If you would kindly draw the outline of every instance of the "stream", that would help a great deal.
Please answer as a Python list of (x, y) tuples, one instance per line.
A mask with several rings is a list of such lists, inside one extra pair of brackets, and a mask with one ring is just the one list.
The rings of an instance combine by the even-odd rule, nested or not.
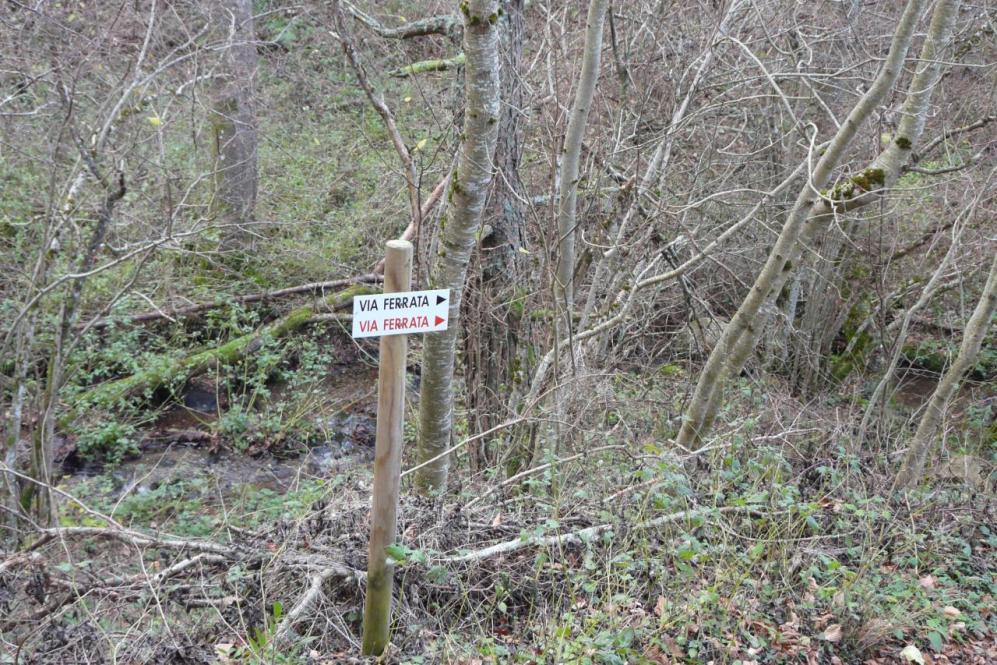
[[(144, 432), (139, 447), (140, 453), (112, 466), (84, 461), (75, 453), (68, 454), (61, 463), (62, 477), (60, 486), (69, 493), (88, 498), (98, 496), (102, 504), (119, 503), (130, 497), (142, 497), (171, 484), (195, 481), (210, 490), (219, 500), (261, 490), (280, 495), (300, 487), (308, 481), (327, 480), (347, 471), (367, 469), (373, 458), (377, 369), (367, 366), (352, 367), (347, 371), (334, 372), (323, 382), (316, 410), (307, 416), (312, 430), (318, 434), (308, 443), (292, 441), (283, 443), (277, 452), (254, 455), (236, 449), (214, 431), (219, 410), (213, 394), (194, 383), (186, 389), (182, 403), (170, 407)], [(269, 404), (278, 404), (290, 388), (286, 386), (274, 386)]]

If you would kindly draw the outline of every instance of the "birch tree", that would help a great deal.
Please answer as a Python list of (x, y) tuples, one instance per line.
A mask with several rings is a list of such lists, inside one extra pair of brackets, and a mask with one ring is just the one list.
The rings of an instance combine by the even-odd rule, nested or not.
[(921, 479), (927, 457), (933, 447), (939, 426), (943, 418), (946, 406), (958, 387), (960, 381), (974, 365), (991, 322), (997, 303), (997, 244), (991, 241), (993, 257), (987, 281), (974, 311), (966, 326), (962, 342), (955, 360), (943, 376), (929, 400), (893, 485), (893, 492), (903, 491)]
[(499, 115), (499, 69), (498, 0), (470, 0), (459, 4), (464, 24), (465, 82), (466, 107), (463, 126), (463, 140), (456, 170), (451, 179), (449, 219), (443, 225), (438, 249), (430, 270), (430, 288), (450, 288), (451, 292), (448, 329), (444, 332), (426, 335), (424, 339), (419, 430), (419, 458), (421, 463), (432, 462), (421, 468), (417, 476), (417, 483), (423, 491), (442, 491), (446, 486), (449, 461), (446, 452), (451, 439), (454, 395), (453, 378), (461, 303), (468, 264), (480, 223), (493, 170), (492, 159), (496, 143)]
[(903, 167), (921, 136), (930, 106), (931, 95), (941, 74), (940, 56), (951, 36), (959, 2), (955, 0), (942, 0), (936, 5), (921, 53), (920, 64), (909, 88), (898, 131), (889, 145), (867, 168), (825, 191), (832, 174), (858, 130), (885, 98), (898, 78), (914, 36), (915, 28), (926, 2), (913, 0), (905, 8), (893, 37), (889, 51), (876, 77), (842, 124), (817, 162), (799, 193), (779, 236), (753, 286), (728, 325), (702, 371), (676, 440), (680, 446), (691, 446), (709, 431), (720, 405), (724, 385), (729, 377), (740, 372), (752, 351), (760, 331), (757, 316), (763, 305), (772, 301), (785, 284), (807, 243), (836, 216), (859, 208), (879, 198), (899, 178)]

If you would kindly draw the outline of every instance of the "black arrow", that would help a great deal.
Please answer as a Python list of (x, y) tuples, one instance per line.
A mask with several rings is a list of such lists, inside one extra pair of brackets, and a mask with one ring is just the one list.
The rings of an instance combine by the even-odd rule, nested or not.
[(439, 305), (446, 301), (446, 298), (440, 295), (436, 295), (436, 304)]

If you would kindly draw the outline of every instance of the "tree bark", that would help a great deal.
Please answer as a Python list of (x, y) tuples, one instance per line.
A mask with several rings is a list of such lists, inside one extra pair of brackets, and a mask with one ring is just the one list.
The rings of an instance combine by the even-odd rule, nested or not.
[(570, 113), (562, 153), (557, 218), (558, 242), (558, 258), (554, 292), (557, 309), (561, 312), (559, 338), (569, 338), (574, 301), (575, 240), (577, 227), (576, 208), (581, 146), (599, 74), (603, 31), (608, 0), (590, 0), (587, 18), (582, 67), (579, 77), (578, 86)]
[(832, 172), (861, 125), (886, 96), (898, 77), (913, 38), (915, 26), (926, 2), (912, 0), (905, 9), (893, 38), (889, 52), (876, 78), (842, 124), (801, 190), (776, 243), (754, 284), (707, 361), (685, 414), (677, 439), (678, 445), (694, 446), (710, 428), (721, 403), (723, 386), (728, 378), (739, 373), (754, 348), (758, 334), (757, 315), (763, 305), (773, 300), (787, 280), (804, 247), (835, 215), (859, 208), (875, 200), (897, 180), (923, 130), (931, 94), (940, 74), (940, 62), (935, 58), (951, 36), (958, 0), (941, 0), (936, 6), (920, 60), (922, 64), (910, 86), (904, 108), (904, 117), (896, 137), (867, 169), (819, 196), (813, 193), (827, 186)]
[(252, 248), (256, 235), (251, 228), (257, 195), (257, 131), (255, 109), (255, 80), (258, 62), (251, 0), (221, 0), (217, 20), (225, 29), (228, 43), (223, 52), (221, 71), (211, 95), (211, 121), (214, 190), (211, 205), (212, 216), (221, 227), (221, 250), (244, 250)]
[[(529, 339), (529, 320), (523, 317), (526, 299), (524, 254), (525, 214), (522, 203), (526, 196), (519, 174), (522, 146), (521, 119), (525, 110), (521, 65), (524, 36), (523, 0), (503, 0), (500, 24), (500, 69), (501, 111), (494, 160), (496, 171), (483, 217), (481, 239), (474, 255), (464, 308), (465, 322), (462, 339), (467, 405), (472, 433), (487, 432), (511, 415), (518, 403), (526, 362), (519, 341)], [(495, 461), (489, 436), (469, 447), (470, 470), (475, 471)]]
[[(452, 431), (453, 395), (453, 377), (462, 298), (469, 260), (480, 224), (493, 169), (492, 161), (500, 117), (499, 94), (498, 25), (499, 0), (468, 0), (460, 4), (464, 22), (463, 49), (466, 57), (465, 74), (466, 109), (463, 125), (463, 142), (456, 172), (451, 179), (451, 220), (441, 222), (441, 239), (430, 271), (430, 288), (451, 288), (449, 328), (444, 332), (426, 335), (424, 339), (419, 434), (419, 460), (425, 461), (438, 456), (449, 446)], [(442, 491), (446, 486), (449, 463), (447, 456), (442, 457), (422, 468), (416, 479), (421, 490), (429, 492)]]
[(894, 493), (905, 490), (920, 480), (928, 454), (932, 448), (939, 425), (943, 417), (947, 403), (957, 389), (959, 382), (975, 362), (997, 306), (997, 252), (995, 252), (985, 287), (978, 303), (966, 327), (962, 343), (956, 359), (940, 381), (929, 401), (893, 486)]

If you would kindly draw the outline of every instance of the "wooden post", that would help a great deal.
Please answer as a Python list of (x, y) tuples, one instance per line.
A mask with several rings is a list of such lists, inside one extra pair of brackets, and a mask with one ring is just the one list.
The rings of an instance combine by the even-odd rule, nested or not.
[[(381, 655), (389, 641), (393, 579), (393, 564), (387, 560), (386, 547), (394, 543), (399, 495), (403, 429), (407, 334), (380, 337), (378, 397), (371, 524), (362, 645), (363, 655)], [(410, 290), (412, 266), (413, 245), (405, 240), (392, 240), (387, 242), (384, 269), (384, 293)]]

